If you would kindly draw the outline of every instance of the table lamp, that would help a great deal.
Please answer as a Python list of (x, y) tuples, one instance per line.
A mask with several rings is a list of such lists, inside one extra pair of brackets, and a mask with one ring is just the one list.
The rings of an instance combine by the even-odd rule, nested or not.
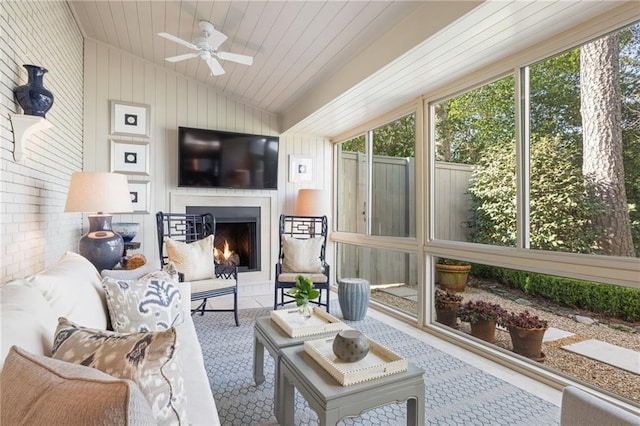
[(319, 189), (300, 189), (297, 196), (295, 208), (295, 216), (323, 216), (327, 210), (326, 207), (326, 203), (324, 199), (324, 191)]
[(100, 271), (104, 269), (111, 269), (120, 261), (124, 248), (123, 238), (112, 230), (112, 213), (124, 213), (133, 211), (126, 175), (103, 172), (77, 172), (72, 174), (64, 212), (93, 213), (88, 216), (90, 227), (89, 231), (83, 235), (79, 242), (79, 253), (86, 258)]

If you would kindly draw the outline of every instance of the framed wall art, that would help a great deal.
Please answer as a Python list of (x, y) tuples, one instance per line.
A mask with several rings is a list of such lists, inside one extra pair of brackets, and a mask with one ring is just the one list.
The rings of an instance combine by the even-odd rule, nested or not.
[(312, 159), (308, 157), (304, 157), (293, 155), (289, 155), (289, 182), (295, 182), (312, 181)]
[(138, 136), (150, 138), (150, 105), (129, 103), (120, 101), (110, 101), (111, 105), (111, 134), (116, 135)]
[(149, 142), (139, 142), (111, 140), (111, 172), (138, 175), (149, 175)]
[(149, 213), (150, 203), (150, 181), (129, 181), (128, 183), (131, 200), (133, 207), (133, 213)]

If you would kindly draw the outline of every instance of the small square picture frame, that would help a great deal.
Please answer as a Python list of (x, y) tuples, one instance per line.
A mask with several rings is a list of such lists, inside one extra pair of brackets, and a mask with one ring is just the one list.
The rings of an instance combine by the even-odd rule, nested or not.
[(313, 178), (312, 167), (313, 165), (311, 157), (306, 157), (294, 155), (289, 155), (289, 182), (302, 182), (311, 181)]
[(111, 140), (111, 172), (133, 175), (149, 176), (149, 142), (145, 141), (127, 141)]
[(150, 181), (143, 181), (133, 180), (128, 182), (129, 189), (131, 200), (133, 207), (133, 213), (139, 213), (146, 214), (150, 213)]
[(136, 136), (150, 138), (150, 105), (140, 104), (110, 100), (111, 120), (111, 135), (117, 135)]

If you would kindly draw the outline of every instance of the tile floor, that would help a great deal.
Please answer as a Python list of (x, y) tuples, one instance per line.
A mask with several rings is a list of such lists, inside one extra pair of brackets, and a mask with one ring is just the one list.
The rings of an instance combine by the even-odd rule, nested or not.
[[(388, 324), (411, 336), (424, 342), (507, 382), (539, 397), (557, 406), (561, 404), (561, 392), (551, 387), (464, 349), (435, 337), (381, 312), (370, 308), (367, 313), (371, 317)], [(239, 296), (239, 309), (252, 309), (273, 306), (273, 295), (272, 290), (268, 292), (255, 290)], [(226, 296), (209, 300), (209, 308), (231, 307), (231, 298)], [(331, 300), (337, 299), (337, 293), (331, 291)]]

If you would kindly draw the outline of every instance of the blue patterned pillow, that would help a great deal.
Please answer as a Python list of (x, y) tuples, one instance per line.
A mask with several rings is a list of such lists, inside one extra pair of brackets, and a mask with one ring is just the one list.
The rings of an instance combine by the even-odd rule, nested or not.
[(137, 280), (126, 280), (107, 277), (103, 278), (102, 284), (104, 288), (113, 330), (122, 333), (128, 333), (166, 330), (182, 323), (184, 319), (182, 296), (176, 283), (167, 272), (155, 271)]

